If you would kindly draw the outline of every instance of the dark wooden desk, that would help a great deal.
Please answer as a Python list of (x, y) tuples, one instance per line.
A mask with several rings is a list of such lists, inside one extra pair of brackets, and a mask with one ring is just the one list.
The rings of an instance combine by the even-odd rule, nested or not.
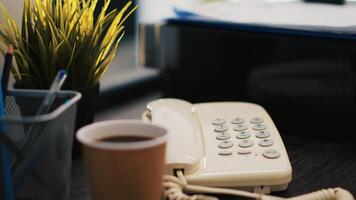
[[(307, 138), (304, 136), (299, 136), (289, 135), (283, 137), (291, 161), (293, 172), (293, 179), (289, 186), (288, 190), (274, 194), (278, 196), (288, 197), (314, 191), (319, 189), (333, 187), (341, 187), (349, 190), (356, 197), (356, 141), (351, 141), (319, 140), (315, 138)], [(88, 183), (82, 159), (73, 162), (72, 179), (72, 200), (82, 200), (89, 199), (88, 190)], [(241, 199), (236, 197), (220, 196), (221, 199), (226, 200)]]

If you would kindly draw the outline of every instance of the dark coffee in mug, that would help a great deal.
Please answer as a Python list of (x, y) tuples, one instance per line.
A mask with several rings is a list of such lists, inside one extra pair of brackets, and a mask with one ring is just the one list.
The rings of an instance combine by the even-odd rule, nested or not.
[(99, 141), (106, 142), (133, 142), (144, 141), (152, 139), (152, 137), (135, 136), (128, 136), (122, 135), (124, 136), (113, 136), (100, 139)]

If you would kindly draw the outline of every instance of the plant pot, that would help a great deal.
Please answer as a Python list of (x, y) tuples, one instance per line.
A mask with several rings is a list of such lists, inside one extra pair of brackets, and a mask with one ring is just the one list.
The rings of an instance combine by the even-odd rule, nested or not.
[[(76, 91), (80, 92), (82, 95), (82, 97), (78, 104), (76, 119), (75, 130), (76, 131), (82, 127), (86, 125), (90, 124), (94, 122), (96, 108), (99, 92), (100, 84), (91, 87), (83, 88)], [(73, 146), (72, 157), (74, 159), (81, 158), (82, 156), (82, 151), (81, 144), (74, 137), (74, 142)]]

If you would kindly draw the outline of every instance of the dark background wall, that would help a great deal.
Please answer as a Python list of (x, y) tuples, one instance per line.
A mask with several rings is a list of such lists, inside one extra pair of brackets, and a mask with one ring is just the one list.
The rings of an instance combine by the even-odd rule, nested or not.
[[(125, 24), (126, 28), (126, 39), (132, 39), (134, 36), (137, 29), (136, 27), (137, 11), (137, 9), (128, 19)], [(114, 9), (118, 9), (119, 10), (125, 6), (125, 4), (130, 0), (112, 0), (108, 10), (110, 11)], [(103, 5), (104, 4), (104, 0), (99, 0), (97, 8), (99, 8), (100, 9)], [(132, 8), (133, 8), (135, 4), (136, 6), (138, 2), (134, 0)], [(96, 14), (100, 13), (99, 12), (97, 9)]]

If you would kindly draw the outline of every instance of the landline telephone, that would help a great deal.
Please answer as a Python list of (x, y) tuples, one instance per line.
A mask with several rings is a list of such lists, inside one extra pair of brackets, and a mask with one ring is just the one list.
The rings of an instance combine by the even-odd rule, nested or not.
[[(149, 103), (143, 115), (143, 121), (164, 127), (168, 130), (168, 140), (166, 156), (166, 174), (164, 178), (165, 195), (168, 199), (177, 200), (208, 200), (217, 198), (201, 195), (189, 196), (182, 191), (193, 193), (218, 193), (235, 195), (267, 200), (281, 200), (282, 198), (265, 195), (273, 191), (279, 191), (287, 189), (288, 185), (292, 178), (292, 168), (285, 147), (277, 129), (268, 113), (260, 105), (242, 102), (223, 102), (192, 104), (186, 101), (177, 99), (161, 99)], [(291, 199), (315, 200), (332, 199), (353, 200), (352, 194), (340, 188), (317, 191), (316, 192)], [(243, 190), (234, 190), (225, 188), (238, 188)]]

